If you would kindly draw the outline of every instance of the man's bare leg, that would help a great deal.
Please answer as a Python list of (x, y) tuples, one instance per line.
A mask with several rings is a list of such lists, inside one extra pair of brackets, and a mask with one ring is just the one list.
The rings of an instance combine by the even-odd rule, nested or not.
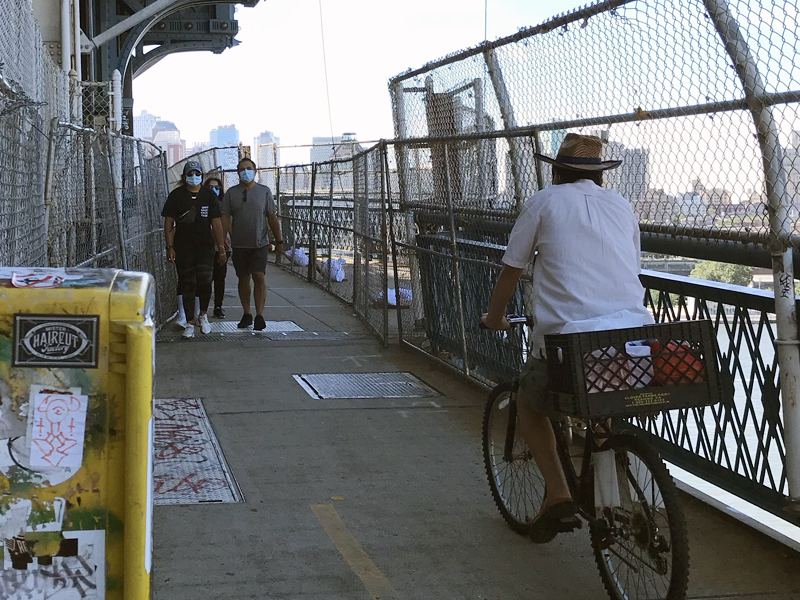
[(254, 283), (254, 296), (256, 312), (257, 315), (263, 315), (266, 300), (267, 292), (264, 273), (254, 272), (252, 276)]
[(520, 403), (517, 403), (519, 421), (522, 435), (536, 463), (544, 477), (547, 488), (547, 495), (540, 512), (556, 504), (572, 499), (558, 455), (555, 437), (550, 420), (541, 414), (530, 410)]
[(250, 314), (250, 303), (251, 295), (250, 278), (248, 276), (238, 278), (238, 290), (241, 303), (245, 314)]

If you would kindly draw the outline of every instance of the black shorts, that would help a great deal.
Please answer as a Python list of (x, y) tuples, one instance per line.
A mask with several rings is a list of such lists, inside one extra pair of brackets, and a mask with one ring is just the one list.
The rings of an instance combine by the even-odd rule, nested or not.
[(259, 248), (233, 248), (232, 261), (237, 277), (241, 278), (249, 276), (252, 273), (265, 273), (268, 255), (268, 246), (264, 246)]

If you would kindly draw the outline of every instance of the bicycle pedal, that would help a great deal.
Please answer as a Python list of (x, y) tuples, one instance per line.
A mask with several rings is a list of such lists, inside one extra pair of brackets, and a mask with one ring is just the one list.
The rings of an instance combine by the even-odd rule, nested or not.
[(577, 516), (573, 515), (568, 517), (565, 517), (559, 520), (558, 525), (558, 531), (561, 533), (565, 533), (574, 531), (582, 528), (583, 522)]

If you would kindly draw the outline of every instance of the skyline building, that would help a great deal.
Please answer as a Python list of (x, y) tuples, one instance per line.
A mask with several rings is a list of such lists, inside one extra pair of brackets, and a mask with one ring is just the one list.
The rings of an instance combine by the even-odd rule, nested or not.
[(254, 138), (254, 143), (253, 147), (254, 153), (254, 158), (259, 168), (273, 168), (277, 165), (281, 165), (280, 156), (280, 149), (275, 149), (280, 143), (280, 138), (270, 131), (264, 131)]
[(185, 140), (181, 139), (180, 132), (173, 122), (164, 120), (159, 120), (154, 125), (152, 129), (152, 141), (167, 154), (168, 164), (173, 164), (185, 158), (186, 154)]
[(210, 147), (223, 147), (238, 146), (240, 142), (240, 135), (234, 124), (229, 125), (223, 125), (211, 130), (209, 138)]
[(150, 114), (144, 109), (139, 116), (134, 116), (134, 136), (143, 139), (152, 139), (152, 131), (155, 125), (160, 119), (160, 117)]
[(330, 137), (325, 136), (312, 138), (312, 147), (310, 151), (310, 162), (323, 162), (335, 159), (348, 158), (364, 149), (357, 142), (357, 134), (353, 132), (345, 132), (342, 136)]

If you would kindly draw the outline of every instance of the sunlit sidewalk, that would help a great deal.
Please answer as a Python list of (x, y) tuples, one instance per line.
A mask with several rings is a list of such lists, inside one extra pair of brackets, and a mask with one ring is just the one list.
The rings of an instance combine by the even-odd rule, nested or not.
[[(266, 320), (297, 326), (294, 331), (254, 333), (219, 331), (206, 341), (161, 341), (157, 346), (157, 399), (201, 399), (218, 447), (241, 499), (156, 506), (154, 596), (158, 600), (253, 598), (396, 599), (473, 598), (592, 600), (605, 597), (585, 529), (538, 547), (508, 529), (492, 502), (482, 463), (480, 429), (485, 392), (416, 353), (393, 346), (384, 350), (347, 306), (293, 274), (269, 266)], [(691, 540), (690, 598), (765, 598), (787, 600), (800, 595), (800, 555), (689, 497), (683, 496)], [(241, 315), (232, 272), (224, 305), (227, 321), (238, 321)], [(379, 398), (400, 378), (408, 378), (409, 397)], [(213, 487), (212, 477), (198, 476), (181, 487), (190, 502), (193, 488)], [(160, 439), (161, 448), (175, 453), (192, 441)], [(183, 476), (200, 471), (190, 457), (178, 467)]]

